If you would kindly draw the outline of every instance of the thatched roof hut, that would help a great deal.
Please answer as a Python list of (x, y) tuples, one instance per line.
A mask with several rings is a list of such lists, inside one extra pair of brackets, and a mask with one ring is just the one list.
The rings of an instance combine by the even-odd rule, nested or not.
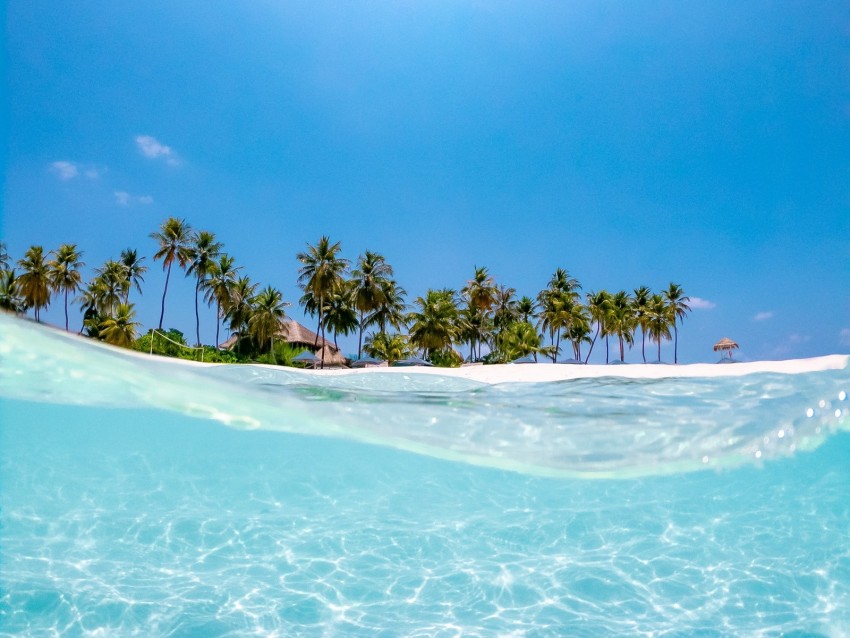
[[(295, 347), (301, 347), (312, 352), (320, 359), (324, 358), (324, 367), (341, 367), (346, 365), (347, 359), (333, 343), (317, 337), (316, 333), (291, 318), (285, 318), (281, 323), (281, 327), (275, 335), (275, 341), (283, 341)], [(234, 348), (239, 335), (235, 333), (221, 344), (220, 348), (230, 350)]]
[(732, 350), (739, 348), (739, 345), (735, 342), (727, 337), (726, 336), (714, 345), (713, 350), (716, 352), (727, 352), (730, 359), (732, 356)]

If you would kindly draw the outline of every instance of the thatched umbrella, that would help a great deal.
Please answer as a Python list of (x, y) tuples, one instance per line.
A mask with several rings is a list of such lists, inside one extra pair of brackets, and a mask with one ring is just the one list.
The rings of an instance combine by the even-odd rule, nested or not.
[(732, 357), (732, 350), (740, 347), (738, 344), (727, 337), (726, 336), (714, 345), (713, 350), (716, 352), (728, 352), (728, 358), (731, 359)]

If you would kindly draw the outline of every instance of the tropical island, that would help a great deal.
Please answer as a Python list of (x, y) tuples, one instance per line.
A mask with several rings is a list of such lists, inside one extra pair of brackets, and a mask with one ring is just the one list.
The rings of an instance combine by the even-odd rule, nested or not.
[[(473, 275), (460, 289), (435, 288), (409, 302), (404, 288), (395, 279), (392, 267), (381, 254), (367, 250), (353, 262), (343, 257), (341, 245), (325, 236), (296, 255), (298, 284), (303, 293), (298, 302), (317, 323), (314, 333), (288, 318), (282, 293), (270, 285), (263, 287), (244, 273), (213, 232), (193, 229), (185, 220), (171, 217), (149, 236), (159, 245), (151, 259), (166, 271), (158, 326), (142, 334), (130, 295), (142, 293), (147, 258), (131, 247), (123, 250), (117, 260), (107, 260), (87, 283), (83, 281), (84, 253), (76, 244), (65, 244), (46, 252), (42, 245), (32, 245), (16, 262), (0, 241), (0, 309), (41, 321), (41, 311), (57, 298), (64, 304), (65, 330), (69, 330), (69, 306), (77, 305), (83, 317), (80, 334), (120, 347), (169, 356), (213, 362), (296, 365), (301, 353), (315, 353), (318, 368), (350, 362), (339, 354), (338, 335), (358, 335), (357, 361), (367, 356), (391, 364), (416, 355), (434, 366), (455, 367), (468, 363), (505, 363), (518, 360), (586, 363), (595, 347), (605, 347), (605, 362), (625, 362), (626, 348), (640, 343), (640, 361), (646, 364), (648, 341), (651, 361), (661, 361), (661, 343), (672, 339), (677, 364), (678, 327), (691, 309), (682, 287), (674, 282), (658, 293), (643, 285), (631, 291), (582, 291), (581, 283), (563, 268), (557, 268), (546, 285), (533, 297), (517, 295), (516, 289), (496, 282), (485, 267), (475, 267)], [(195, 338), (193, 348), (179, 329), (163, 329), (169, 283), (174, 265), (194, 281)], [(216, 328), (215, 346), (200, 344), (201, 306), (213, 310)], [(222, 326), (232, 334), (224, 343), (220, 339)]]

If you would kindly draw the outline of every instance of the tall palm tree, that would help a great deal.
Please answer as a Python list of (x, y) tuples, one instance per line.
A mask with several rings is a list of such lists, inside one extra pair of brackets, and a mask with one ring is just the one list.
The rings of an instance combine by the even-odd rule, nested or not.
[[(589, 292), (587, 295), (587, 307), (592, 321), (596, 323), (597, 327), (596, 332), (592, 340), (585, 362), (586, 364), (591, 354), (596, 341), (600, 334), (605, 337), (607, 342), (606, 318), (610, 307), (610, 295), (607, 291), (603, 290), (598, 292)], [(608, 363), (608, 353), (606, 348), (606, 363)]]
[(0, 310), (15, 313), (23, 313), (25, 309), (24, 301), (20, 294), (17, 275), (14, 270), (3, 269), (0, 273)]
[(228, 326), (231, 332), (237, 332), (238, 336), (237, 343), (241, 353), (242, 339), (247, 335), (249, 322), (253, 312), (252, 300), (255, 295), (257, 284), (251, 282), (249, 277), (244, 275), (237, 278), (231, 289), (229, 303), (225, 312), (225, 318), (228, 322)]
[(466, 285), (461, 289), (461, 293), (470, 304), (484, 311), (489, 311), (495, 302), (497, 288), (495, 282), (489, 274), (486, 267), (475, 267), (473, 279), (467, 281)]
[(581, 290), (581, 286), (578, 280), (574, 278), (564, 269), (558, 268), (551, 278), (548, 284), (549, 289), (569, 294), (572, 299), (577, 299), (579, 290)]
[(194, 275), (196, 279), (195, 288), (196, 343), (200, 347), (198, 297), (204, 280), (212, 272), (216, 265), (215, 260), (221, 252), (223, 244), (217, 241), (214, 234), (208, 231), (202, 231), (194, 233), (188, 250), (189, 262), (186, 272), (186, 276)]
[(406, 293), (405, 289), (398, 285), (396, 281), (391, 279), (381, 280), (382, 299), (378, 307), (365, 320), (365, 326), (377, 325), (380, 332), (386, 332), (388, 325), (396, 330), (400, 330), (407, 325), (407, 306), (405, 300)]
[(135, 313), (133, 304), (119, 303), (115, 309), (115, 313), (105, 318), (102, 323), (100, 329), (100, 336), (108, 343), (123, 347), (130, 347), (136, 338), (136, 327), (140, 325), (139, 323), (134, 321)]
[(461, 289), (461, 294), (466, 301), (468, 310), (460, 314), (465, 323), (461, 330), (470, 343), (470, 358), (474, 361), (477, 343), (480, 357), (480, 342), (483, 337), (483, 329), (489, 318), (490, 312), (496, 300), (497, 288), (495, 282), (489, 274), (486, 267), (479, 267), (475, 266), (473, 278)]
[(518, 317), (518, 320), (522, 322), (530, 322), (534, 316), (536, 311), (536, 302), (531, 298), (527, 296), (523, 296), (517, 301), (515, 309)]
[(609, 334), (617, 335), (619, 343), (620, 361), (624, 363), (624, 346), (627, 342), (630, 346), (633, 344), (633, 336), (636, 324), (636, 320), (634, 314), (632, 300), (625, 291), (620, 291), (612, 296), (608, 314), (606, 320)]
[(350, 281), (341, 286), (333, 293), (329, 297), (325, 305), (325, 326), (332, 332), (335, 348), (339, 349), (337, 341), (338, 334), (348, 335), (356, 331), (360, 323), (354, 303), (356, 291), (354, 287), (355, 281)]
[(458, 329), (460, 341), (470, 343), (470, 361), (475, 361), (481, 358), (481, 344), (487, 343), (492, 335), (493, 323), (489, 313), (481, 308), (468, 302), (468, 305), (459, 311)]
[(82, 253), (78, 251), (75, 244), (63, 244), (54, 252), (55, 258), (48, 263), (51, 288), (55, 291), (64, 293), (64, 303), (65, 325), (66, 331), (69, 330), (68, 309), (68, 295), (80, 289), (82, 280), (81, 268), (85, 265), (81, 260)]
[(688, 312), (690, 312), (690, 306), (686, 303), (690, 301), (689, 297), (685, 295), (681, 286), (671, 282), (667, 290), (663, 291), (663, 296), (666, 302), (670, 307), (673, 327), (675, 336), (674, 349), (674, 364), (677, 364), (678, 323), (685, 318)]
[(274, 352), (274, 336), (284, 328), (282, 322), (285, 316), (284, 306), (288, 305), (284, 303), (282, 293), (269, 285), (253, 299), (253, 312), (248, 322), (250, 333), (261, 350), (266, 343), (270, 343), (270, 351)]
[(591, 331), (590, 322), (590, 316), (586, 307), (579, 303), (575, 303), (571, 308), (567, 331), (567, 337), (571, 342), (573, 347), (574, 359), (581, 361), (581, 343), (590, 343), (590, 335)]
[(154, 256), (154, 260), (163, 260), (163, 269), (167, 271), (166, 280), (162, 300), (162, 306), (158, 329), (162, 330), (165, 306), (165, 301), (173, 263), (176, 261), (180, 267), (185, 269), (190, 261), (190, 243), (192, 239), (191, 228), (184, 220), (172, 217), (166, 220), (157, 232), (151, 233), (150, 237), (158, 242), (159, 249)]
[(365, 327), (365, 314), (375, 312), (385, 300), (385, 284), (393, 277), (393, 270), (382, 255), (368, 250), (359, 257), (357, 267), (351, 273), (354, 284), (354, 305), (359, 315), (358, 359), (361, 355), (362, 349), (363, 331)]
[(633, 310), (637, 324), (641, 329), (641, 333), (642, 339), (641, 348), (643, 363), (646, 363), (645, 346), (645, 339), (648, 326), (648, 316), (647, 312), (649, 300), (652, 295), (651, 290), (646, 286), (642, 286), (633, 290), (634, 295), (632, 302)]
[(450, 289), (428, 290), (425, 297), (418, 297), (414, 302), (419, 309), (411, 313), (409, 317), (410, 327), (410, 340), (413, 345), (422, 349), (425, 357), (429, 357), (432, 352), (446, 350), (458, 337), (457, 325), (458, 321), (458, 311), (455, 301), (455, 291)]
[(220, 325), (221, 321), (228, 313), (233, 300), (232, 296), (236, 281), (236, 276), (241, 267), (234, 267), (235, 258), (223, 253), (208, 274), (202, 285), (205, 292), (204, 300), (208, 303), (216, 302), (216, 332), (215, 345), (219, 346)]
[(671, 339), (670, 328), (673, 322), (673, 316), (671, 308), (660, 294), (654, 294), (650, 299), (647, 307), (648, 323), (648, 329), (651, 340), (657, 341), (658, 347), (658, 361), (661, 362), (661, 343), (662, 339)]
[(137, 291), (142, 294), (141, 283), (144, 283), (143, 275), (149, 269), (141, 263), (145, 260), (145, 257), (139, 257), (136, 249), (127, 248), (121, 252), (119, 260), (126, 270), (126, 277), (130, 285), (127, 289), (124, 302), (129, 304), (129, 293), (131, 287), (135, 287)]
[(18, 278), (18, 285), (26, 307), (34, 309), (34, 317), (36, 321), (40, 321), (40, 309), (48, 306), (50, 301), (50, 272), (42, 246), (31, 246), (26, 252), (24, 256), (18, 263), (23, 272)]
[(99, 285), (95, 288), (99, 294), (99, 313), (105, 316), (113, 314), (119, 304), (124, 303), (131, 285), (127, 275), (127, 271), (122, 263), (114, 260), (108, 260), (104, 265), (96, 270)]
[[(304, 291), (311, 293), (316, 303), (316, 311), (319, 316), (318, 327), (315, 346), (318, 350), (318, 342), (320, 333), (324, 341), (324, 323), (323, 316), (325, 301), (341, 284), (343, 275), (348, 265), (348, 260), (337, 256), (341, 249), (339, 241), (332, 244), (327, 236), (322, 236), (315, 246), (308, 245), (308, 251), (298, 253), (297, 258), (302, 265), (298, 272), (298, 282)], [(320, 367), (324, 366), (324, 359), (322, 355)]]

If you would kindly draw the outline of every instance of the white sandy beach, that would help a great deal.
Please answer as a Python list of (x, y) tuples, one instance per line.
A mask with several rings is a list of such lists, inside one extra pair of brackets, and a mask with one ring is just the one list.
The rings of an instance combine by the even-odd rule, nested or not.
[[(757, 373), (797, 374), (848, 368), (850, 355), (835, 354), (814, 358), (729, 363), (666, 364), (574, 365), (544, 363), (528, 364), (476, 365), (453, 368), (423, 367), (377, 367), (360, 369), (308, 370), (260, 364), (254, 365), (275, 370), (284, 370), (307, 376), (328, 376), (374, 374), (419, 375), (439, 375), (467, 379), (489, 384), (506, 383), (532, 383), (589, 378), (613, 377), (635, 379), (734, 377)], [(199, 367), (214, 366), (223, 364), (197, 362), (149, 354), (115, 347), (41, 324), (33, 333), (34, 323), (6, 317), (0, 317), (7, 338), (15, 340), (16, 333), (23, 343), (40, 333), (44, 338), (74, 341), (81, 346), (95, 349), (114, 356), (181, 366)]]

